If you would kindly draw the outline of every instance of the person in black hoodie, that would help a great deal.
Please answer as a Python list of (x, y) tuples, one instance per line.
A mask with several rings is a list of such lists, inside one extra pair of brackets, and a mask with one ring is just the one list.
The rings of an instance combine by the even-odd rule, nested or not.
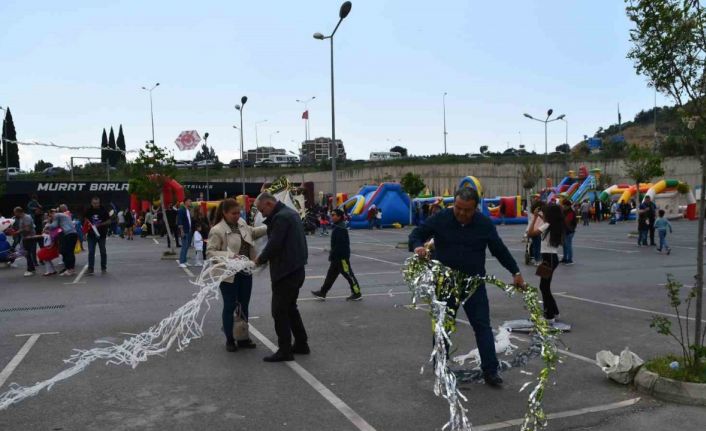
[(323, 285), (319, 291), (312, 291), (313, 296), (321, 300), (325, 300), (326, 295), (333, 285), (339, 274), (342, 274), (349, 284), (352, 293), (346, 300), (358, 301), (362, 299), (361, 291), (350, 264), (350, 242), (347, 228), (345, 227), (344, 214), (341, 209), (334, 209), (332, 212), (332, 219), (334, 223), (332, 227), (331, 242), (331, 248), (329, 254), (330, 265)]

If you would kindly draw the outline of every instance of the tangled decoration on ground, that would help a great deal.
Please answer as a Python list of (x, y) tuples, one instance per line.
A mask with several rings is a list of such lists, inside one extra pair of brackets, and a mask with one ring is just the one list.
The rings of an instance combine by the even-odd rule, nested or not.
[[(0, 395), (0, 410), (6, 409), (11, 405), (38, 394), (44, 389), (50, 390), (54, 384), (73, 376), (83, 371), (95, 360), (106, 360), (107, 364), (120, 365), (129, 365), (133, 369), (153, 355), (164, 355), (176, 342), (178, 351), (183, 351), (195, 339), (203, 336), (203, 322), (206, 314), (210, 308), (210, 301), (217, 299), (219, 295), (218, 287), (222, 281), (240, 272), (251, 273), (255, 267), (254, 263), (241, 255), (233, 258), (217, 257), (210, 258), (205, 264), (199, 276), (193, 283), (200, 288), (190, 300), (161, 321), (144, 332), (132, 336), (119, 344), (101, 341), (109, 346), (83, 350), (75, 349), (75, 353), (63, 362), (72, 365), (51, 378), (28, 387), (20, 386), (14, 383), (10, 385), (10, 389)], [(202, 307), (205, 304), (207, 308), (202, 314)]]
[[(523, 291), (492, 276), (468, 276), (445, 266), (438, 261), (422, 259), (416, 255), (407, 259), (403, 268), (404, 279), (411, 291), (415, 307), (420, 301), (429, 304), (435, 343), (429, 360), (433, 364), (435, 377), (434, 393), (446, 399), (449, 403), (450, 419), (442, 429), (450, 428), (451, 431), (464, 431), (471, 430), (471, 424), (467, 416), (467, 410), (462, 403), (468, 399), (457, 389), (457, 376), (448, 367), (448, 348), (451, 344), (450, 336), (456, 329), (456, 310), (447, 306), (448, 301), (453, 299), (460, 309), (462, 305), (476, 290), (481, 283), (496, 286), (511, 296), (518, 292), (522, 293), (526, 309), (534, 326), (534, 332), (530, 348), (513, 359), (510, 364), (506, 363), (502, 368), (526, 364), (529, 358), (539, 353), (544, 362), (544, 367), (540, 372), (533, 390), (529, 393), (527, 409), (521, 430), (536, 430), (546, 426), (547, 420), (542, 405), (543, 396), (551, 371), (555, 370), (558, 357), (556, 344), (558, 331), (552, 328), (543, 317), (543, 312), (539, 302), (539, 292), (537, 288), (529, 285)], [(522, 387), (522, 391), (533, 382), (527, 382)]]

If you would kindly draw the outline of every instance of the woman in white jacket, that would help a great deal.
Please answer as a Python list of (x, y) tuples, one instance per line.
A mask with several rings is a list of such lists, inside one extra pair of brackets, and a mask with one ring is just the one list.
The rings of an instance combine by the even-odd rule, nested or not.
[[(216, 223), (209, 233), (206, 255), (208, 258), (216, 256), (232, 257), (236, 255), (243, 255), (255, 260), (254, 240), (266, 234), (267, 226), (253, 228), (240, 218), (241, 208), (236, 199), (226, 199), (221, 202), (216, 215)], [(234, 319), (234, 312), (238, 310), (240, 318), (247, 322), (249, 313), (248, 309), (252, 288), (252, 275), (239, 273), (220, 283), (220, 288), (224, 302), (222, 315), (223, 327), (226, 337), (226, 350), (230, 352), (236, 352), (238, 347), (247, 348), (254, 348), (255, 344), (249, 338), (237, 341), (237, 346), (233, 335)]]

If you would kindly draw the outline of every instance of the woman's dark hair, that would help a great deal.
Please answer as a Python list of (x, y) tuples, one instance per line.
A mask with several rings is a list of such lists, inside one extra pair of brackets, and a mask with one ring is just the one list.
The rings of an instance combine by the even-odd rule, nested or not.
[(224, 213), (231, 211), (232, 209), (240, 206), (236, 199), (228, 198), (221, 201), (216, 211), (216, 217), (214, 225), (220, 223), (224, 217)]
[(558, 205), (550, 202), (543, 210), (545, 222), (550, 224), (548, 229), (549, 239), (549, 244), (553, 247), (557, 247), (564, 243), (564, 218), (562, 208)]

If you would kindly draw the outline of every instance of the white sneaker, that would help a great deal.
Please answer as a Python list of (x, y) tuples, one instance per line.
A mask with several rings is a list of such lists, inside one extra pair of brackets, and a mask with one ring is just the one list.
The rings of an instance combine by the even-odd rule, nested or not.
[(10, 266), (9, 267), (13, 268), (17, 268), (20, 266), (16, 263), (12, 263), (8, 265)]
[(36, 275), (35, 274), (35, 273), (31, 271), (27, 271), (24, 273), (24, 277), (28, 277)]
[(187, 268), (187, 264), (183, 263), (180, 263), (179, 266), (181, 268)]

